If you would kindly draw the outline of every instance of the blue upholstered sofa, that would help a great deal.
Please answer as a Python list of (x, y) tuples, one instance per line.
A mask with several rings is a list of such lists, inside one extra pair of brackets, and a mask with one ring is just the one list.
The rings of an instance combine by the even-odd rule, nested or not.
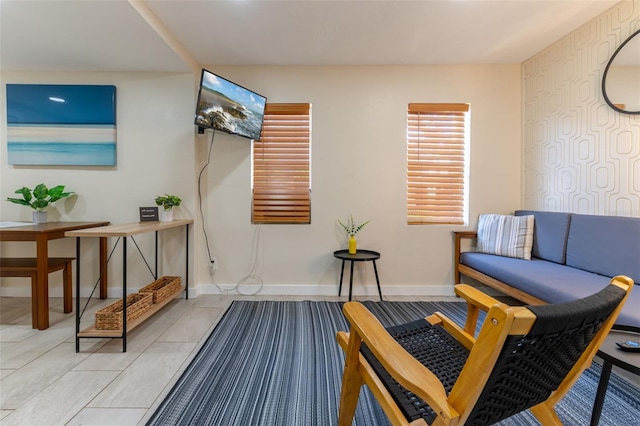
[(608, 284), (612, 276), (625, 275), (633, 279), (636, 284), (617, 321), (616, 326), (640, 328), (640, 218), (575, 214), (569, 213), (517, 210), (514, 216), (534, 215), (533, 245), (530, 260), (500, 256), (472, 251), (462, 252), (463, 241), (468, 238), (476, 238), (477, 234), (471, 231), (455, 232), (455, 280), (460, 283), (460, 274), (470, 277), (528, 304), (560, 303), (593, 294)]

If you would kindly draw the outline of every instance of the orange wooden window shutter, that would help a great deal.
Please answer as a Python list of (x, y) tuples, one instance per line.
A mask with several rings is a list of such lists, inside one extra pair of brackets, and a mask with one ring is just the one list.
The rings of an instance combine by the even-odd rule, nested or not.
[(469, 109), (469, 104), (432, 104), (412, 103), (408, 105), (407, 144), (407, 224), (465, 224), (465, 218), (467, 117)]
[(310, 137), (311, 133), (310, 118), (311, 105), (307, 103), (279, 104), (267, 103), (260, 141), (253, 141), (253, 181), (252, 222), (268, 224), (281, 223), (310, 223)]

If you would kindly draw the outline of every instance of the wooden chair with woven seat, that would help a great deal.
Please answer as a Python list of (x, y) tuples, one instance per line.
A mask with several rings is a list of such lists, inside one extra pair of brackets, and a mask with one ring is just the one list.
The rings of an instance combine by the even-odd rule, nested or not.
[[(554, 408), (587, 368), (615, 321), (634, 284), (628, 276), (613, 277), (608, 286), (594, 295), (562, 304), (510, 307), (467, 285), (461, 283), (455, 287), (456, 294), (466, 300), (468, 313), (465, 325), (461, 327), (439, 312), (420, 320), (386, 329), (360, 302), (347, 302), (342, 310), (350, 323), (350, 332), (339, 331), (336, 338), (346, 354), (339, 408), (339, 425), (351, 425), (362, 384), (369, 387), (393, 425), (489, 425), (528, 409), (545, 425), (562, 424)], [(488, 313), (476, 338), (475, 331), (480, 310)]]

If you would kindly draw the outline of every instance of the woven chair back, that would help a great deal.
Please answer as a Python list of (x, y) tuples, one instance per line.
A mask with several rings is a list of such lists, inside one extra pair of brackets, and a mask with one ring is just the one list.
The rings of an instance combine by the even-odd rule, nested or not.
[(547, 400), (552, 392), (556, 390), (584, 352), (594, 337), (625, 295), (625, 291), (616, 286), (610, 285), (598, 293), (586, 298), (566, 303), (526, 307), (536, 315), (536, 321), (529, 334), (522, 336), (508, 336), (490, 376), (466, 423), (468, 425), (486, 425), (495, 423)]

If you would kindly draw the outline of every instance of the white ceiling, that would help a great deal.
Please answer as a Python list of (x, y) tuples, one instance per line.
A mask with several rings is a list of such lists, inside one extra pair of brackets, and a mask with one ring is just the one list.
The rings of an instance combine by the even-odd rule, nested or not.
[[(0, 70), (87, 71), (190, 71), (188, 57), (200, 65), (351, 65), (520, 63), (615, 5), (618, 0), (352, 0), (105, 0), (0, 0)], [(144, 16), (131, 3), (139, 3), (153, 13)]]

